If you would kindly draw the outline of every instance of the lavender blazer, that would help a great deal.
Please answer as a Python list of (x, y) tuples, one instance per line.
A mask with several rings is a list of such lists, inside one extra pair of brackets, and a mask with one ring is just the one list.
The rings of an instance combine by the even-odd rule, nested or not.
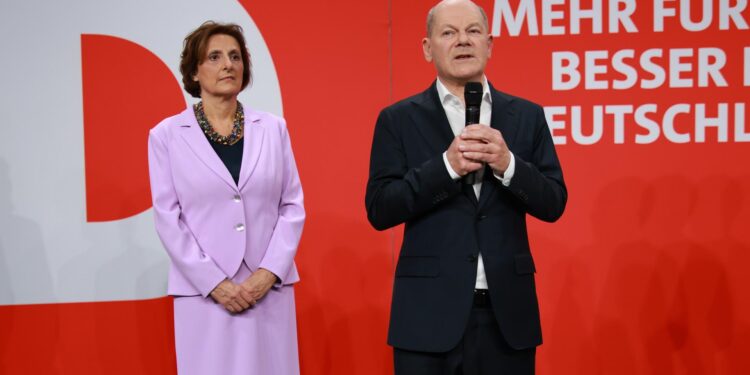
[(294, 260), (305, 218), (302, 190), (285, 122), (282, 118), (262, 112), (245, 109), (245, 138), (239, 182), (235, 183), (226, 167), (210, 145), (197, 122), (191, 106), (184, 111), (162, 121), (150, 131), (148, 146), (149, 171), (156, 228), (159, 236), (171, 260), (168, 285), (168, 295), (208, 295), (223, 279), (234, 277), (244, 259), (251, 272), (263, 267), (278, 276), (282, 284), (292, 284), (299, 280)]

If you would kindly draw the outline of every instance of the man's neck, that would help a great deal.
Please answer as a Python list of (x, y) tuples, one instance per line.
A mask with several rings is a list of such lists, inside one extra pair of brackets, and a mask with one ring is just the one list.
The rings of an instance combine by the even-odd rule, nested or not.
[(438, 76), (438, 79), (449, 92), (459, 98), (459, 99), (463, 104), (464, 98), (464, 90), (466, 83), (471, 82), (480, 82), (483, 86), (485, 82), (484, 76), (481, 76), (478, 80), (473, 80), (459, 81), (446, 79)]

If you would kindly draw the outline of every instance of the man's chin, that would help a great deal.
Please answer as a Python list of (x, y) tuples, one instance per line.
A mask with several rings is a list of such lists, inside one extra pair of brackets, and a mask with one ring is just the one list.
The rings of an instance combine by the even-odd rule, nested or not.
[(473, 66), (464, 66), (454, 70), (455, 77), (462, 79), (462, 80), (466, 79), (481, 78), (484, 72), (482, 68), (475, 65)]
[(483, 72), (478, 72), (474, 72), (465, 74), (461, 74), (457, 75), (457, 81), (462, 82), (482, 82), (483, 74)]
[(484, 72), (480, 69), (475, 68), (471, 69), (457, 69), (450, 72), (444, 72), (444, 74), (440, 74), (438, 71), (438, 75), (443, 81), (463, 83), (468, 82), (482, 82), (483, 80)]

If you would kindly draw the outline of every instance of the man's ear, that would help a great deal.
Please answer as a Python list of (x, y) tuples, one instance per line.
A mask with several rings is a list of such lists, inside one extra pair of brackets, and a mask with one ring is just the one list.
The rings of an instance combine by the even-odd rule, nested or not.
[(431, 46), (429, 38), (423, 38), (422, 41), (422, 45), (424, 57), (427, 62), (432, 62)]
[(493, 39), (493, 37), (490, 33), (488, 36), (488, 57), (489, 59), (492, 55)]

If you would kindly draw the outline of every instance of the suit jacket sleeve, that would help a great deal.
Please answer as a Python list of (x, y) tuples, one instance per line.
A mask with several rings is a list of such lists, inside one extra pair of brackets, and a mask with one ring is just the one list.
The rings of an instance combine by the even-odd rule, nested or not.
[(437, 154), (417, 167), (408, 167), (402, 129), (409, 124), (404, 122), (409, 116), (397, 112), (392, 106), (381, 112), (376, 123), (370, 159), (370, 171), (365, 200), (369, 221), (377, 230), (383, 230), (405, 222), (430, 210), (444, 200), (461, 192), (460, 182), (452, 180), (446, 168), (441, 154)]
[(162, 136), (167, 132), (157, 133), (158, 128), (154, 128), (149, 134), (148, 149), (149, 171), (156, 230), (172, 262), (203, 296), (207, 297), (214, 288), (227, 277), (214, 261), (209, 256), (203, 252), (191, 231), (182, 220), (180, 203), (174, 185), (170, 165), (170, 156), (166, 141)]
[(284, 162), (282, 190), (279, 205), (279, 214), (270, 242), (259, 267), (269, 270), (279, 278), (282, 284), (286, 283), (287, 276), (291, 270), (302, 232), (305, 218), (305, 212), (303, 204), (303, 193), (286, 125), (282, 119), (279, 124), (280, 128)]
[(564, 182), (561, 167), (555, 150), (554, 145), (542, 108), (535, 105), (533, 145), (531, 153), (531, 160), (527, 161), (514, 154), (516, 161), (515, 173), (508, 188), (524, 205), (527, 212), (531, 215), (543, 221), (553, 222), (560, 218), (565, 208), (567, 200), (567, 192)]

